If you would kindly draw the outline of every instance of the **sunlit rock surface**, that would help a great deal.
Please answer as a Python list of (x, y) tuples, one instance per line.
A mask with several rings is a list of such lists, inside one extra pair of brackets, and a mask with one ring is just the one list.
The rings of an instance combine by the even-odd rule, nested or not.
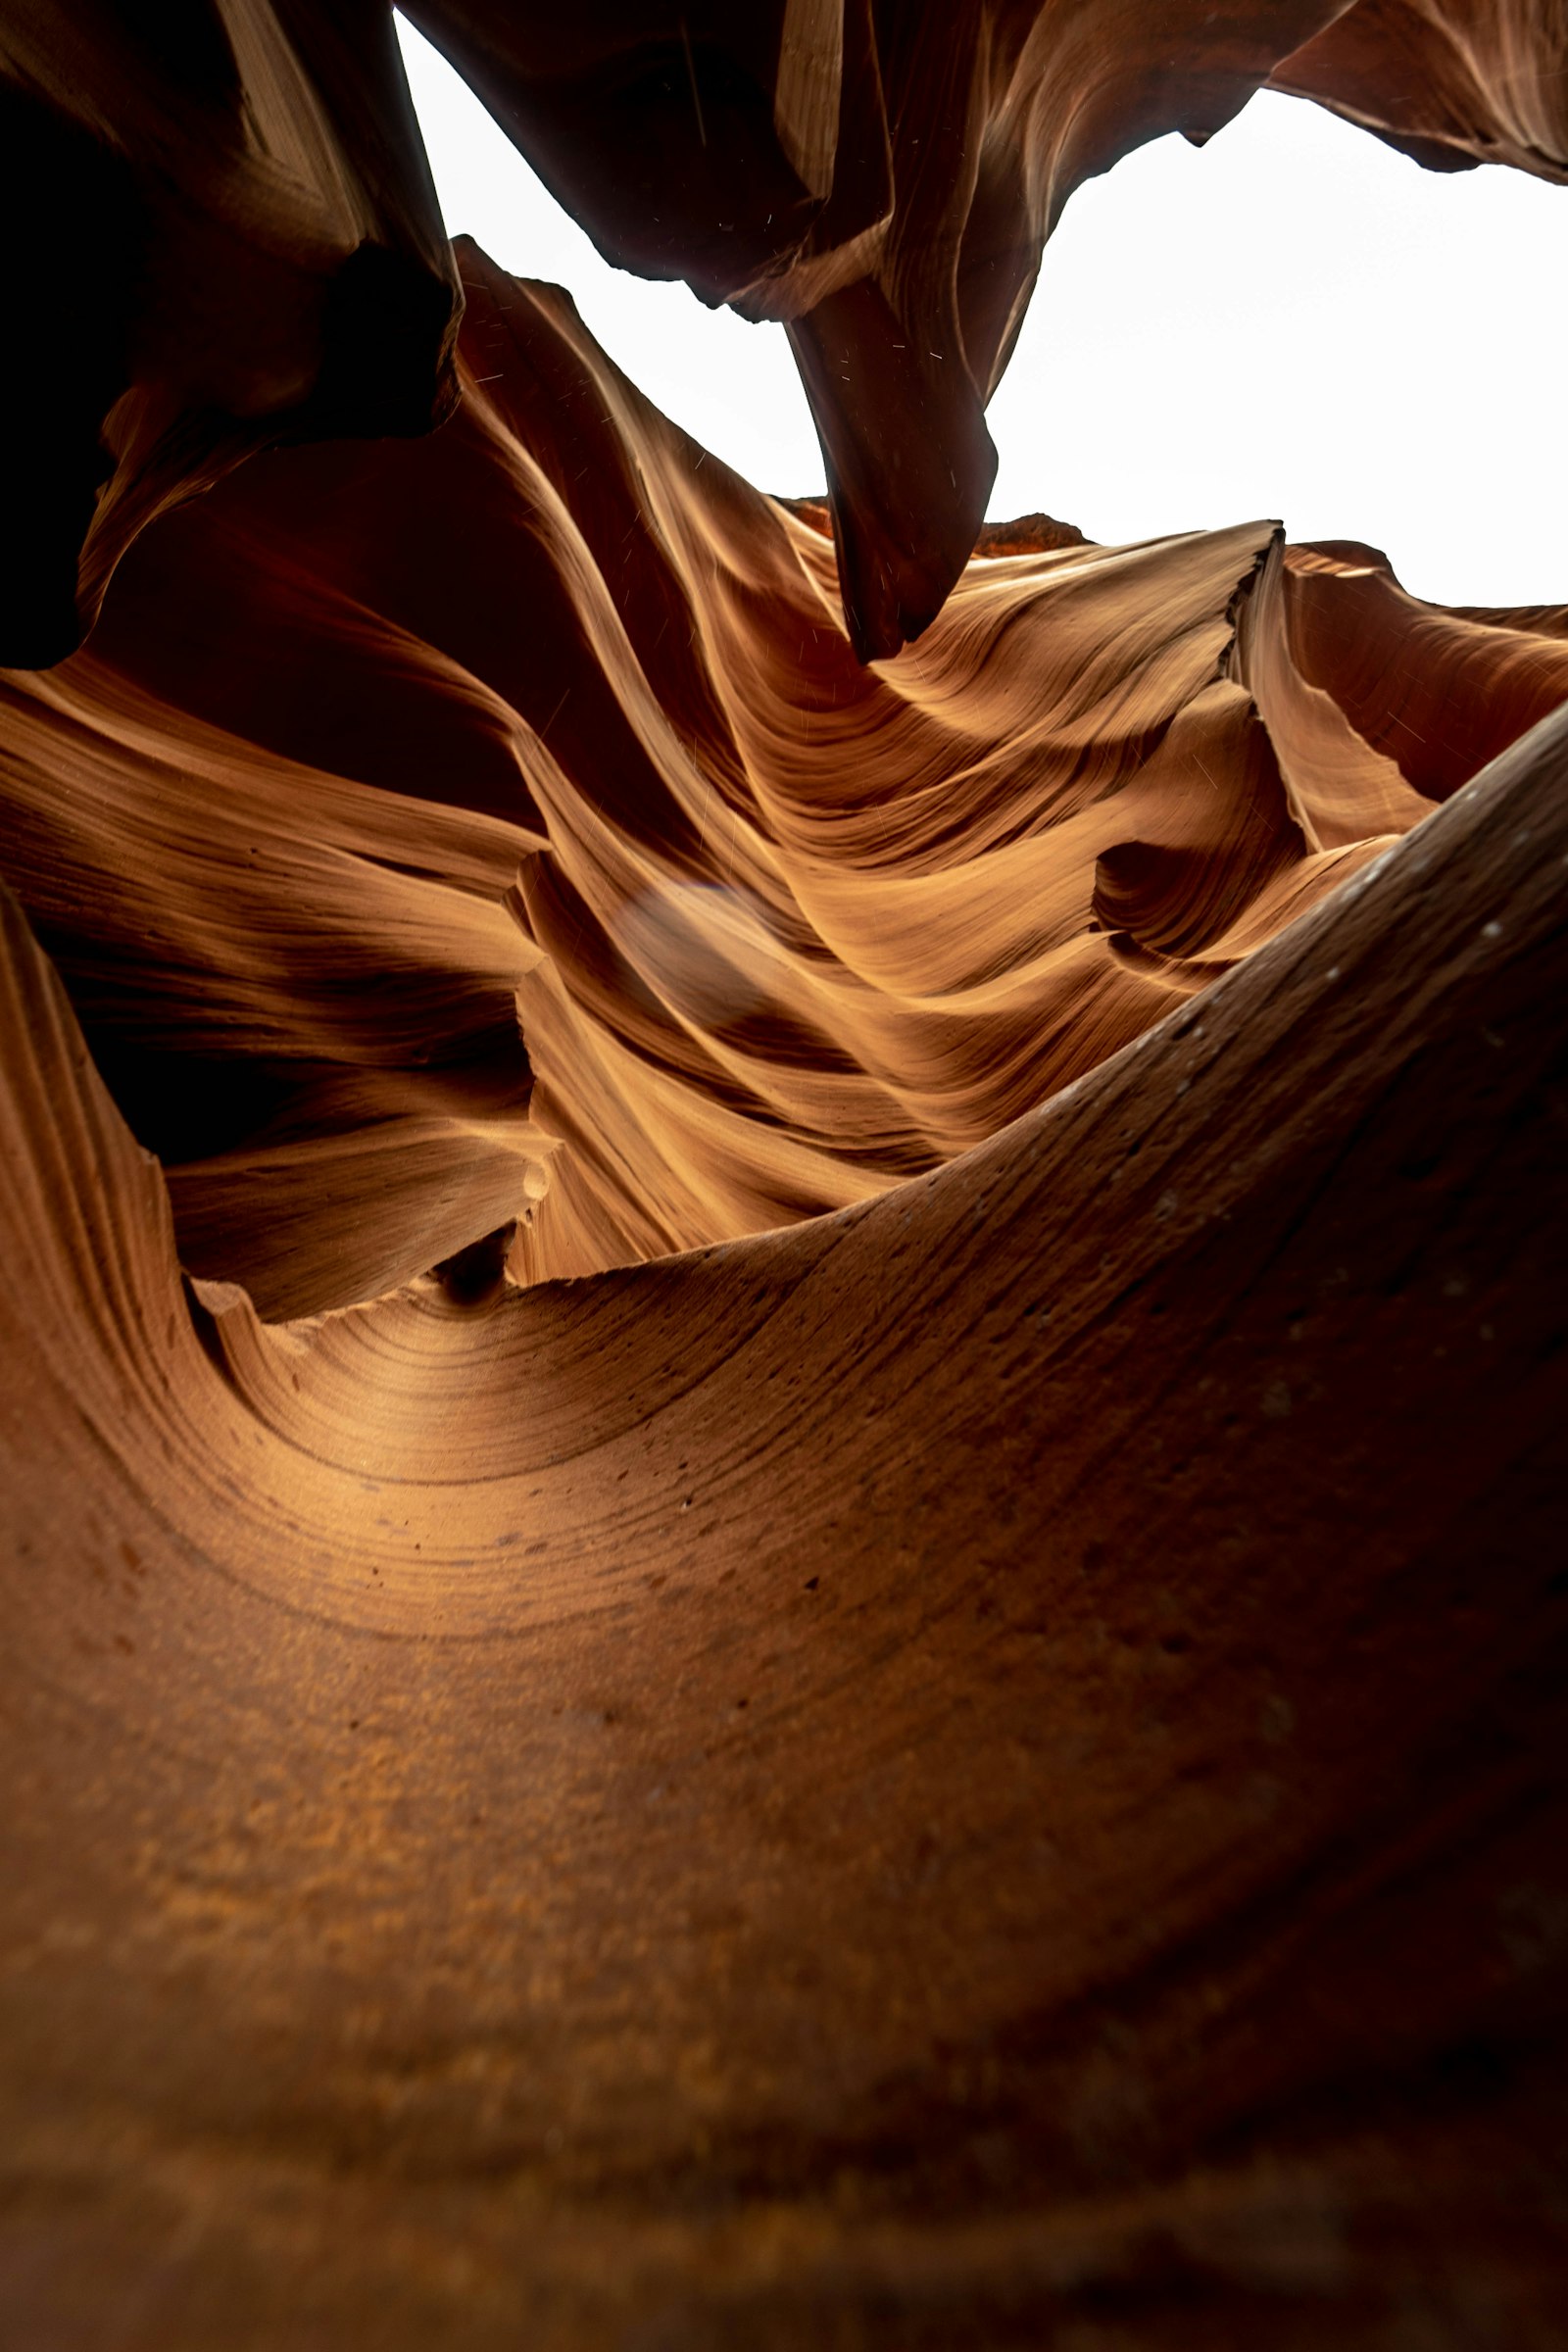
[(1028, 2342), (1069, 2324), (1136, 2344), (1396, 2343), (1415, 2313), (1429, 2342), (1546, 2343), (1559, 2299), (1563, 1897), (1561, 1081), (1568, 737), (1558, 718), (1269, 947), (1074, 1088), (939, 1174), (785, 1233), (464, 1309), (430, 1284), (317, 1323), (268, 1329), (237, 1292), (181, 1288), (162, 1180), (105, 1100), (53, 978), (16, 916), (8, 927), (4, 1342), (8, 1847), (4, 1881), (8, 2291), (25, 2316), (197, 2346), (238, 2309), (251, 2341), (514, 2342), (520, 2308), (537, 2342)]
[[(49, 278), (32, 320), (73, 361), (53, 407), (17, 371), (0, 707), (0, 2333), (24, 2346), (1025, 2347), (1080, 2352), (1553, 2347), (1565, 2314), (1564, 1261), (1568, 613), (1430, 608), (1352, 540), (1291, 548), (1271, 521), (1111, 550), (1042, 514), (974, 537), (990, 463), (980, 415), (1053, 215), (1076, 180), (1157, 129), (1210, 130), (1270, 74), (1434, 161), (1563, 170), (1562, 12), (1515, 6), (838, 8), (419, 13), (606, 243), (645, 235), (643, 172), (681, 196), (677, 236), (623, 257), (791, 317), (831, 462), (833, 506), (764, 498), (669, 425), (595, 348), (567, 300), (442, 240), (383, 10), (10, 8), (2, 31), (20, 188), (74, 202), (99, 303)], [(962, 383), (900, 405), (879, 307), (962, 337)], [(813, 361), (843, 333), (850, 393)]]
[(1058, 525), (1016, 526), (974, 562), (920, 646), (866, 669), (847, 640), (823, 530), (756, 492), (664, 420), (604, 358), (559, 292), (516, 284), (464, 245), (463, 409), (429, 440), (273, 453), (167, 520), (126, 558), (89, 650), (54, 671), (1, 686), (0, 798), (12, 883), (58, 963), (133, 1127), (169, 1167), (182, 1255), (196, 1273), (245, 1282), (265, 1313), (310, 1313), (375, 1294), (517, 1215), (514, 1269), (525, 1279), (597, 1271), (854, 1204), (953, 1158), (1109, 1056), (1350, 875), (1568, 695), (1568, 646), (1552, 613), (1463, 618), (1409, 600), (1370, 550), (1284, 550), (1268, 521), (1124, 549), (1090, 548)]

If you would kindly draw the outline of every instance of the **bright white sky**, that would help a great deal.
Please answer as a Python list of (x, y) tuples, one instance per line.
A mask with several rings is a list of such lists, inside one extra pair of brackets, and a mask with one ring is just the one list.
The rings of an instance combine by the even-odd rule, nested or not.
[[(1200, 152), (1175, 136), (1152, 143), (1075, 194), (1052, 242), (1022, 338), (988, 416), (1002, 461), (990, 514), (999, 519), (1042, 509), (1109, 543), (1278, 514), (1296, 538), (1354, 537), (1386, 548), (1408, 588), (1438, 602), (1568, 602), (1568, 470), (1561, 444), (1568, 335), (1568, 192), (1500, 169), (1431, 174), (1310, 104), (1262, 93)], [(436, 51), (399, 20), (405, 57), (449, 230), (469, 232), (506, 269), (566, 285), (603, 347), (671, 417), (762, 488), (796, 496), (823, 488), (821, 458), (782, 329), (708, 311), (681, 285), (648, 283), (608, 267)]]

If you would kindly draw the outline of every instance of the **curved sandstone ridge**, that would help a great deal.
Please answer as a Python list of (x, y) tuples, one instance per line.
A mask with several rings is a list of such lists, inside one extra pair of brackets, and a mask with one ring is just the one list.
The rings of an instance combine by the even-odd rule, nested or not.
[(236, 1291), (182, 1289), (159, 1169), (129, 1141), (21, 916), (5, 914), (1, 1212), (19, 1237), (0, 1298), (0, 1439), (14, 1567), (5, 1582), (5, 2105), (7, 2280), (22, 2339), (211, 2344), (239, 2312), (242, 2342), (515, 2343), (563, 2344), (1038, 2343), (1236, 2345), (1548, 2343), (1559, 2305), (1564, 1903), (1562, 1121), (1568, 723), (1547, 720), (1408, 840), (1141, 1042), (943, 1172), (819, 1221), (645, 1268), (457, 1305), (429, 1283), (319, 1322), (269, 1329)]
[(684, 277), (705, 299), (785, 321), (820, 433), (837, 518), (841, 583), (853, 640), (863, 655), (885, 657), (927, 628), (972, 549), (996, 470), (983, 412), (1009, 359), (1049, 237), (1073, 190), (1148, 139), (1179, 129), (1201, 144), (1264, 83), (1323, 102), (1440, 170), (1500, 161), (1554, 178), (1568, 177), (1568, 8), (1553, 0), (971, 0), (936, 9), (908, 0), (764, 0), (744, 10), (706, 0), (678, 12), (656, 0), (540, 24), (489, 0), (414, 0), (408, 13), (461, 70), (610, 260), (648, 275)]
[(0, 172), (14, 220), (50, 222), (8, 402), (0, 693), (0, 2335), (28, 2351), (761, 2350), (1549, 2352), (1561, 2339), (1568, 1911), (1563, 1175), (1568, 1110), (1568, 611), (1431, 608), (1355, 541), (1290, 547), (1272, 522), (1109, 549), (1042, 514), (976, 535), (992, 466), (982, 416), (1060, 203), (1141, 137), (1212, 131), (1265, 79), (1322, 100), (1428, 163), (1565, 172), (1568, 25), (1560, 0), (793, 1), (543, 12), (465, 0), (416, 10), (611, 253), (788, 322), (828, 453), (830, 503), (763, 498), (678, 432), (600, 354), (566, 299), (445, 243), (381, 0), (14, 0), (0, 26)]
[(839, 620), (827, 539), (704, 455), (612, 368), (561, 294), (509, 279), (466, 244), (462, 412), (429, 442), (274, 454), (161, 524), (126, 561), (88, 654), (0, 689), (0, 792), (9, 876), (57, 962), (133, 1127), (169, 1165), (181, 1253), (197, 1273), (244, 1281), (265, 1313), (297, 1315), (374, 1295), (520, 1217), (514, 1268), (524, 1279), (589, 1272), (845, 1207), (946, 1161), (1102, 1061), (1353, 871), (1568, 695), (1568, 646), (1542, 614), (1464, 619), (1408, 599), (1370, 550), (1282, 550), (1270, 523), (1111, 550), (1038, 517), (973, 563), (920, 647), (866, 670)]
[[(419, 0), (407, 13), (449, 54), (611, 260), (649, 275), (684, 277), (705, 299), (785, 321), (824, 446), (850, 637), (862, 657), (888, 657), (929, 625), (971, 554), (996, 468), (983, 412), (1009, 359), (1048, 238), (1073, 189), (1148, 139), (1179, 129), (1201, 144), (1266, 83), (1323, 102), (1437, 169), (1501, 161), (1552, 178), (1568, 177), (1568, 5), (1553, 0), (955, 0), (936, 9), (913, 0), (619, 0), (613, 8), (546, 11), (488, 0)], [(0, 192), (12, 220), (48, 220), (53, 262), (30, 279), (26, 328), (39, 365), (8, 370), (0, 434), (32, 461), (7, 478), (7, 550), (0, 571), (0, 662), (43, 666), (62, 658), (93, 619), (114, 566), (144, 523), (270, 440), (422, 431), (449, 404), (454, 277), (385, 0), (196, 0), (158, 9), (114, 0), (10, 0), (0, 31)]]

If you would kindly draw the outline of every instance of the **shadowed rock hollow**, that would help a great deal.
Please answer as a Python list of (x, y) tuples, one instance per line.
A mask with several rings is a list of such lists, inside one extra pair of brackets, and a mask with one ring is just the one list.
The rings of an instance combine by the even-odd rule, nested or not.
[[(71, 189), (102, 300), (36, 314), (76, 358), (56, 411), (19, 405), (0, 682), (0, 1413), (6, 1861), (0, 1873), (0, 2295), (20, 2345), (900, 2346), (1546, 2348), (1564, 2324), (1564, 1034), (1568, 629), (1563, 613), (1427, 607), (1357, 542), (1292, 547), (1271, 521), (1113, 549), (1040, 515), (976, 536), (991, 473), (982, 414), (1066, 194), (1148, 135), (1213, 130), (1264, 80), (1319, 98), (1431, 164), (1564, 171), (1565, 20), (1549, 5), (807, 7), (416, 12), (612, 256), (789, 322), (829, 459), (830, 506), (765, 498), (669, 425), (595, 347), (567, 299), (444, 241), (382, 9), (4, 10), (18, 190)], [(915, 331), (951, 370), (894, 363)]]

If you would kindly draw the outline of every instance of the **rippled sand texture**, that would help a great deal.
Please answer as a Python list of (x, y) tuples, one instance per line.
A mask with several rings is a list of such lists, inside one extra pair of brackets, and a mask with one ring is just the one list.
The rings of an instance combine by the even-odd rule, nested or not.
[(610, 250), (788, 320), (829, 458), (828, 504), (764, 498), (673, 429), (597, 351), (565, 297), (445, 245), (383, 8), (10, 6), (0, 24), (0, 181), (82, 270), (39, 271), (30, 350), (3, 386), (13, 519), (0, 583), (0, 2338), (25, 2352), (796, 2350), (1551, 2352), (1562, 2339), (1568, 1911), (1565, 1140), (1568, 1136), (1568, 609), (1438, 610), (1354, 541), (1290, 548), (1271, 521), (1110, 550), (1043, 515), (976, 535), (992, 463), (982, 419), (1051, 223), (1073, 184), (1158, 129), (1205, 135), (1271, 75), (1445, 167), (1494, 158), (1564, 175), (1565, 13), (1520, 0), (1189, 1), (541, 12), (458, 2), (416, 10)]

